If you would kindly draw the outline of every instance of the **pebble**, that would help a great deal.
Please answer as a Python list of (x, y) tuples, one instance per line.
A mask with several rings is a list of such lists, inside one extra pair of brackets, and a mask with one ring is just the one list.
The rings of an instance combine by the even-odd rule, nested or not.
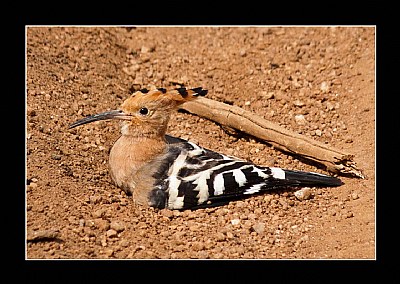
[(352, 140), (351, 136), (347, 136), (346, 138), (345, 136), (345, 142), (348, 143), (352, 143), (353, 142), (353, 138)]
[(46, 230), (41, 230), (30, 232), (27, 233), (27, 241), (40, 241), (45, 240), (56, 239), (60, 237), (60, 232), (56, 229), (48, 229)]
[(92, 217), (96, 218), (100, 218), (104, 216), (105, 214), (105, 209), (99, 209), (93, 212), (92, 213)]
[(311, 197), (311, 189), (307, 187), (306, 187), (294, 192), (295, 197), (299, 200), (301, 201), (310, 199)]
[(326, 92), (330, 91), (329, 90), (329, 86), (327, 82), (325, 81), (323, 81), (320, 86), (321, 91)]
[(253, 213), (249, 213), (251, 214), (248, 214), (247, 218), (249, 219), (253, 219), (253, 220), (257, 218), (257, 215)]
[(231, 222), (232, 225), (238, 225), (240, 223), (240, 219), (232, 219)]
[(256, 224), (252, 227), (254, 231), (258, 234), (263, 234), (265, 230), (265, 224), (263, 223), (258, 223)]
[(335, 109), (335, 105), (330, 102), (327, 102), (326, 105), (327, 110), (330, 111), (334, 110)]
[(322, 136), (322, 131), (318, 129), (316, 130), (315, 131), (315, 135), (320, 136), (318, 137)]
[(116, 231), (117, 232), (123, 232), (121, 231), (125, 230), (125, 226), (124, 222), (120, 221), (111, 221), (110, 226), (110, 228)]
[(295, 106), (301, 107), (305, 105), (305, 103), (299, 100), (296, 100), (293, 102)]
[(128, 247), (130, 244), (131, 243), (127, 240), (121, 240), (120, 245), (123, 247)]
[(166, 209), (164, 209), (160, 211), (161, 215), (168, 218), (173, 218), (174, 215), (172, 210)]
[(110, 225), (108, 221), (103, 219), (95, 219), (94, 222), (95, 222), (95, 226), (102, 231), (106, 231), (110, 229)]
[(31, 117), (38, 115), (37, 114), (35, 110), (31, 108), (28, 108), (27, 111), (27, 115)]
[(215, 237), (216, 240), (219, 241), (223, 241), (227, 238), (226, 237), (222, 232), (218, 232)]
[(202, 242), (196, 241), (197, 242), (193, 242), (192, 245), (192, 249), (195, 251), (200, 251), (204, 250), (205, 247), (203, 243)]
[(304, 116), (305, 115), (299, 114), (297, 116), (296, 114), (294, 118), (296, 122), (299, 125), (304, 125), (306, 124), (306, 120)]
[(175, 217), (180, 217), (182, 215), (180, 211), (175, 210), (176, 211), (173, 211), (174, 218)]
[(97, 196), (93, 195), (89, 197), (89, 199), (90, 203), (95, 204), (101, 203), (99, 202), (103, 199), (102, 198), (101, 196)]
[(86, 220), (85, 219), (84, 224), (85, 227), (90, 227), (88, 228), (92, 227), (95, 227), (95, 222), (92, 220)]
[(227, 231), (226, 236), (228, 239), (233, 239), (234, 237), (233, 233), (229, 232), (228, 233)]
[(104, 249), (104, 254), (109, 257), (111, 257), (114, 253), (115, 252), (111, 249)]
[(109, 229), (106, 233), (107, 237), (111, 238), (113, 237), (117, 237), (117, 231), (116, 231), (113, 229)]
[(274, 97), (274, 92), (272, 92), (262, 91), (261, 94), (264, 100), (265, 99), (273, 99)]
[(29, 189), (33, 189), (37, 188), (38, 184), (37, 186), (37, 183), (33, 182), (30, 182), (29, 187)]
[(280, 216), (279, 218), (279, 214), (278, 216), (277, 214), (273, 216), (271, 220), (273, 222), (279, 220)]
[(359, 198), (358, 194), (356, 193), (352, 193), (351, 197), (352, 197), (353, 200), (355, 200)]
[(141, 53), (147, 53), (154, 52), (155, 50), (155, 46), (151, 45), (153, 46), (142, 46), (141, 49)]
[(273, 196), (271, 195), (266, 195), (263, 199), (266, 203), (270, 203), (273, 198)]

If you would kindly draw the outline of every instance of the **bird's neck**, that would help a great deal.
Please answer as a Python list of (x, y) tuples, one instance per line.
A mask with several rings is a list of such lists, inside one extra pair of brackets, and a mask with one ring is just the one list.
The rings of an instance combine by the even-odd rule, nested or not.
[(166, 145), (165, 137), (157, 135), (146, 136), (128, 135), (122, 135), (116, 142), (113, 147), (113, 150), (119, 152), (119, 157), (122, 158), (124, 157), (130, 161), (139, 163), (143, 161), (148, 161), (152, 159), (156, 156), (164, 152)]
[(151, 137), (144, 136), (122, 135), (115, 143), (110, 151), (109, 160), (110, 172), (113, 179), (117, 186), (132, 192), (135, 187), (135, 185), (138, 181), (137, 172), (141, 170), (149, 161), (156, 160), (158, 156), (162, 155), (166, 149), (166, 142), (164, 137), (157, 136)]
[(132, 125), (128, 123), (123, 123), (121, 129), (121, 134), (126, 137), (126, 139), (136, 140), (140, 140), (139, 141), (148, 139), (157, 141), (160, 140), (164, 140), (165, 134), (167, 129), (167, 125), (156, 125), (158, 126), (148, 124), (136, 125)]

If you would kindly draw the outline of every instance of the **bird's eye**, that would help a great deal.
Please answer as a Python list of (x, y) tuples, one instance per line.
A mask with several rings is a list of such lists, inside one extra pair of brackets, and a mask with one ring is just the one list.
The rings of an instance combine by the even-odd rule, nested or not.
[(141, 107), (143, 108), (140, 108), (139, 113), (144, 116), (149, 114), (149, 110), (145, 107)]

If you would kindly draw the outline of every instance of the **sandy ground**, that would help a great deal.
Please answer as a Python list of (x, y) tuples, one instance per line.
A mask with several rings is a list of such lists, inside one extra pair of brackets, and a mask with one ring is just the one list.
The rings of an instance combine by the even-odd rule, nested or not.
[[(27, 234), (26, 257), (32, 259), (164, 258), (238, 259), (325, 258), (375, 259), (375, 29), (371, 27), (152, 27), (125, 28), (121, 27), (28, 27), (26, 43), (27, 84), (26, 141), (27, 146), (26, 227)], [(108, 152), (119, 135), (119, 124), (115, 122), (98, 122), (68, 131), (68, 124), (84, 116), (116, 108), (135, 90), (153, 85), (168, 88), (177, 84), (193, 87), (200, 86), (209, 90), (207, 97), (242, 107), (284, 127), (355, 155), (355, 160), (365, 175), (365, 179), (341, 177), (345, 185), (335, 188), (313, 188), (310, 200), (298, 200), (291, 189), (253, 197), (217, 208), (188, 211), (155, 210), (137, 205), (117, 187), (113, 185), (108, 172)], [(251, 161), (256, 164), (327, 173), (322, 169), (280, 152), (266, 144), (246, 136), (232, 136), (213, 122), (185, 113), (176, 113), (171, 120), (169, 134), (193, 141), (204, 147)]]

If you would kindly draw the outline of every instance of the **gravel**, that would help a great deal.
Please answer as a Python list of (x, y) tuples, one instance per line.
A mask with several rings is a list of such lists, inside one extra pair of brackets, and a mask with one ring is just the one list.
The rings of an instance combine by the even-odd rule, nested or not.
[(311, 189), (307, 187), (303, 188), (294, 192), (294, 196), (299, 200), (301, 201), (310, 199), (312, 195)]
[(120, 221), (111, 221), (110, 226), (110, 228), (116, 231), (117, 232), (121, 232), (125, 230), (125, 226), (124, 222)]
[[(168, 259), (209, 258), (323, 258), (327, 255), (337, 258), (374, 258), (374, 82), (374, 29), (359, 27), (233, 27), (139, 27), (128, 29), (121, 27), (68, 27), (28, 27), (27, 32), (27, 134), (27, 168), (26, 225), (28, 232), (59, 228), (60, 240), (27, 241), (27, 258), (81, 258), (85, 259), (114, 258), (164, 258)], [(193, 87), (202, 86), (209, 90), (208, 98), (241, 106), (286, 128), (356, 155), (368, 175), (368, 180), (343, 179), (346, 183), (338, 188), (323, 188), (319, 191), (312, 189), (308, 198), (299, 199), (291, 188), (234, 202), (218, 208), (185, 211), (157, 210), (137, 205), (111, 182), (108, 170), (108, 153), (119, 134), (119, 124), (107, 120), (68, 131), (68, 124), (87, 115), (118, 108), (126, 97), (134, 90), (152, 85), (169, 88), (177, 82)], [(171, 119), (169, 134), (190, 139), (207, 148), (265, 165), (325, 173), (323, 169), (276, 150), (270, 145), (238, 133), (228, 134), (213, 122), (185, 113), (175, 113)], [(343, 243), (337, 249), (333, 246), (338, 239)], [(356, 239), (362, 240), (354, 246)]]

